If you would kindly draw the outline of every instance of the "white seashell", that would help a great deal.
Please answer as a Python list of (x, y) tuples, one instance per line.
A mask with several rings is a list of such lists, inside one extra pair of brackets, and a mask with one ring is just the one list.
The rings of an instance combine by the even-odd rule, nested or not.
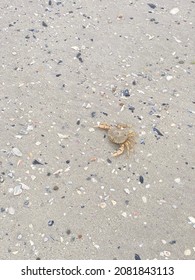
[(21, 157), (22, 156), (22, 152), (17, 148), (14, 147), (12, 150), (12, 154), (16, 156)]
[(195, 224), (195, 218), (191, 216), (188, 217), (188, 218), (191, 223)]
[(16, 185), (18, 186), (14, 187), (14, 196), (20, 195), (22, 192), (22, 190), (21, 185)]
[(173, 16), (174, 15), (178, 13), (179, 12), (179, 8), (176, 7), (172, 9), (171, 8), (170, 12)]
[(30, 187), (22, 183), (20, 184), (22, 189), (25, 190), (29, 190), (30, 188)]
[(69, 135), (65, 135), (60, 133), (57, 133), (58, 137), (61, 139), (66, 139), (70, 136)]
[(9, 207), (8, 210), (8, 212), (10, 215), (14, 215), (15, 213), (15, 209), (13, 207)]

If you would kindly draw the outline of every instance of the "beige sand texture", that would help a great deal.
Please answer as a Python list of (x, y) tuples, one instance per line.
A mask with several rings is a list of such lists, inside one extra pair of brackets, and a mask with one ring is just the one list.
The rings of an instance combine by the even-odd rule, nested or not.
[[(1, 125), (0, 142), (1, 147), (0, 202), (0, 259), (127, 259), (159, 259), (195, 259), (195, 180), (194, 172), (195, 146), (194, 133), (195, 99), (194, 91), (195, 45), (194, 18), (195, 1), (177, 1), (115, 0), (25, 1), (8, 0), (1, 1), (0, 34), (1, 63), (0, 80), (0, 121)], [(118, 157), (112, 157), (112, 153), (119, 147), (109, 141), (106, 131), (94, 128), (97, 124), (102, 122), (109, 124), (125, 123), (133, 126), (138, 135), (136, 147), (129, 156), (125, 153)]]

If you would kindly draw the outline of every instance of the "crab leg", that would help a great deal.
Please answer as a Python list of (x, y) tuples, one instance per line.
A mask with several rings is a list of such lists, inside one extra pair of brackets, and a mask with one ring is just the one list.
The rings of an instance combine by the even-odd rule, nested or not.
[(127, 149), (128, 157), (130, 153), (129, 142), (129, 141), (125, 142), (124, 144)]
[(109, 130), (111, 126), (105, 123), (100, 123), (99, 125), (95, 126), (95, 127), (106, 130)]
[(113, 157), (121, 155), (124, 151), (125, 147), (125, 144), (121, 144), (121, 145), (118, 150), (113, 153), (112, 156), (115, 156)]

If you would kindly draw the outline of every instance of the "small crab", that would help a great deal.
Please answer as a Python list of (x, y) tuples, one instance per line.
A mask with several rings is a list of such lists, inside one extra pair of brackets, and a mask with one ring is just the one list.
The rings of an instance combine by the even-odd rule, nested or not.
[(95, 127), (102, 129), (103, 129), (108, 131), (108, 137), (110, 141), (116, 144), (120, 145), (119, 149), (112, 154), (114, 157), (117, 156), (121, 155), (124, 151), (126, 147), (128, 154), (129, 156), (130, 149), (131, 151), (136, 142), (135, 141), (136, 133), (132, 130), (130, 130), (130, 128), (128, 125), (124, 124), (108, 125), (107, 123), (101, 123)]

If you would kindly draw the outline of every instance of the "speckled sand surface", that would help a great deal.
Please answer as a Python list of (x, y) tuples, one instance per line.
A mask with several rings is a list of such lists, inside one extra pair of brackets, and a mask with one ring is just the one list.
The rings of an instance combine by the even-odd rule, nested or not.
[[(1, 56), (0, 88), (0, 122), (1, 126), (0, 141), (0, 259), (195, 259), (195, 185), (194, 166), (195, 152), (194, 127), (195, 109), (194, 80), (195, 57), (194, 46), (195, 42), (194, 19), (195, 1), (154, 1), (103, 0), (83, 1), (79, 0), (61, 1), (23, 1), (10, 0), (1, 2), (0, 15)], [(117, 146), (109, 142), (105, 131), (94, 129), (98, 122), (105, 122), (109, 124), (124, 123), (131, 124), (139, 135), (135, 149), (128, 158), (126, 154), (114, 159), (111, 155)]]

